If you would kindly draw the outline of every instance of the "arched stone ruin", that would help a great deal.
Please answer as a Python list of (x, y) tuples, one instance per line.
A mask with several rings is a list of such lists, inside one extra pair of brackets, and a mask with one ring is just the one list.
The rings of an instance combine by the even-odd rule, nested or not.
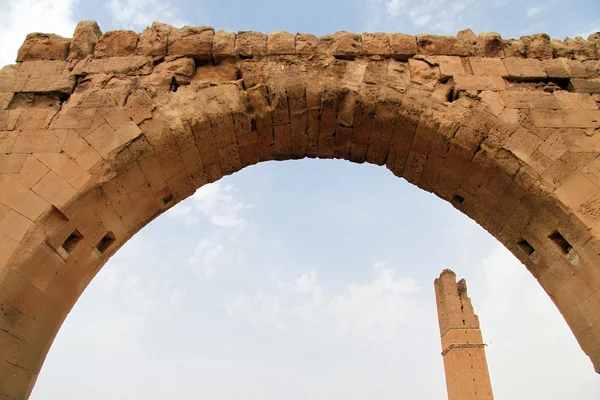
[(205, 27), (174, 28), (157, 22), (142, 32), (114, 31), (102, 34), (95, 22), (80, 22), (71, 40), (48, 34), (30, 34), (19, 51), (16, 64), (0, 69), (0, 377), (0, 399), (27, 399), (46, 354), (67, 313), (99, 269), (139, 229), (203, 185), (261, 161), (309, 158), (336, 158), (385, 166), (394, 174), (442, 198), (479, 223), (521, 260), (555, 303), (598, 373), (600, 364), (600, 34), (558, 42), (542, 34), (504, 41), (497, 33), (473, 34), (469, 29), (453, 37), (391, 33), (357, 34), (342, 32), (317, 38), (308, 34), (241, 32), (236, 34)]

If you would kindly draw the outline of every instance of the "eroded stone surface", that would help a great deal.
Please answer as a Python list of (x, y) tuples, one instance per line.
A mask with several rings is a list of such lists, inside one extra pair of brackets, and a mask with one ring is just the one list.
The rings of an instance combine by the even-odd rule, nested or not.
[(237, 34), (204, 27), (174, 28), (157, 22), (140, 34), (126, 30), (102, 33), (94, 22), (80, 23), (72, 40), (44, 34), (29, 35), (19, 53), (18, 64), (0, 69), (0, 308), (0, 398), (27, 398), (49, 345), (75, 301), (107, 259), (140, 228), (202, 186), (257, 162), (311, 157), (336, 158), (376, 164), (447, 201), (484, 227), (520, 259), (554, 301), (596, 369), (600, 372), (600, 196), (600, 66), (597, 36), (556, 41), (542, 35), (505, 40), (498, 34), (463, 31), (456, 37), (389, 33), (355, 34), (344, 31), (318, 38), (309, 34), (242, 32)]

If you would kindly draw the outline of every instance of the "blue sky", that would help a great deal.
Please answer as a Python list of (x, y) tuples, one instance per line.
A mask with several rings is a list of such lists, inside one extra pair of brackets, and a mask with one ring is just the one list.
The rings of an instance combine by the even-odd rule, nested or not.
[[(207, 186), (147, 226), (114, 256), (84, 293), (60, 331), (40, 375), (31, 399), (162, 399), (166, 398), (253, 399), (440, 399), (446, 397), (432, 279), (449, 267), (468, 280), (469, 291), (481, 320), (496, 399), (597, 399), (600, 394), (600, 380), (555, 307), (522, 265), (484, 230), (443, 201), (397, 178), (383, 168), (340, 161), (306, 160), (262, 163)], [(195, 2), (148, 0), (112, 0), (103, 5), (89, 1), (9, 0), (0, 7), (0, 65), (11, 63), (26, 32), (41, 31), (71, 35), (77, 20), (96, 19), (104, 32), (116, 28), (141, 30), (155, 20), (172, 24), (212, 25), (217, 29), (330, 33), (338, 30), (451, 33), (470, 26), (475, 32), (498, 31), (506, 38), (542, 31), (561, 39), (600, 30), (600, 6), (597, 2), (436, 0), (260, 1)]]

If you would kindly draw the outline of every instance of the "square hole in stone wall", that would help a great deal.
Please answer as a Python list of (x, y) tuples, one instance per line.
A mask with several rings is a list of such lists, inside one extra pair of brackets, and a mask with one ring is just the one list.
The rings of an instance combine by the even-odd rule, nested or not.
[(73, 251), (76, 246), (83, 238), (80, 232), (76, 228), (67, 238), (58, 249), (59, 254), (64, 258), (65, 258)]
[(111, 232), (106, 233), (103, 238), (97, 243), (96, 248), (100, 253), (104, 253), (115, 241), (116, 240), (114, 234)]
[(548, 237), (566, 254), (568, 254), (572, 247), (568, 241), (557, 231), (555, 231)]
[(522, 239), (517, 243), (522, 250), (528, 255), (531, 256), (535, 251), (534, 247), (527, 241), (524, 239)]

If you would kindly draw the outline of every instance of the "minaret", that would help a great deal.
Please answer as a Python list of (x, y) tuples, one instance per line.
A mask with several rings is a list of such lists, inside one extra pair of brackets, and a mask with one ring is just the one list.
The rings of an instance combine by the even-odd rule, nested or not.
[(483, 341), (478, 318), (475, 314), (471, 301), (467, 294), (466, 280), (462, 279), (457, 283), (455, 273), (449, 269), (445, 269), (434, 283), (435, 288), (443, 356), (448, 396), (448, 400), (493, 400), (491, 385), (485, 353), (485, 345)]

